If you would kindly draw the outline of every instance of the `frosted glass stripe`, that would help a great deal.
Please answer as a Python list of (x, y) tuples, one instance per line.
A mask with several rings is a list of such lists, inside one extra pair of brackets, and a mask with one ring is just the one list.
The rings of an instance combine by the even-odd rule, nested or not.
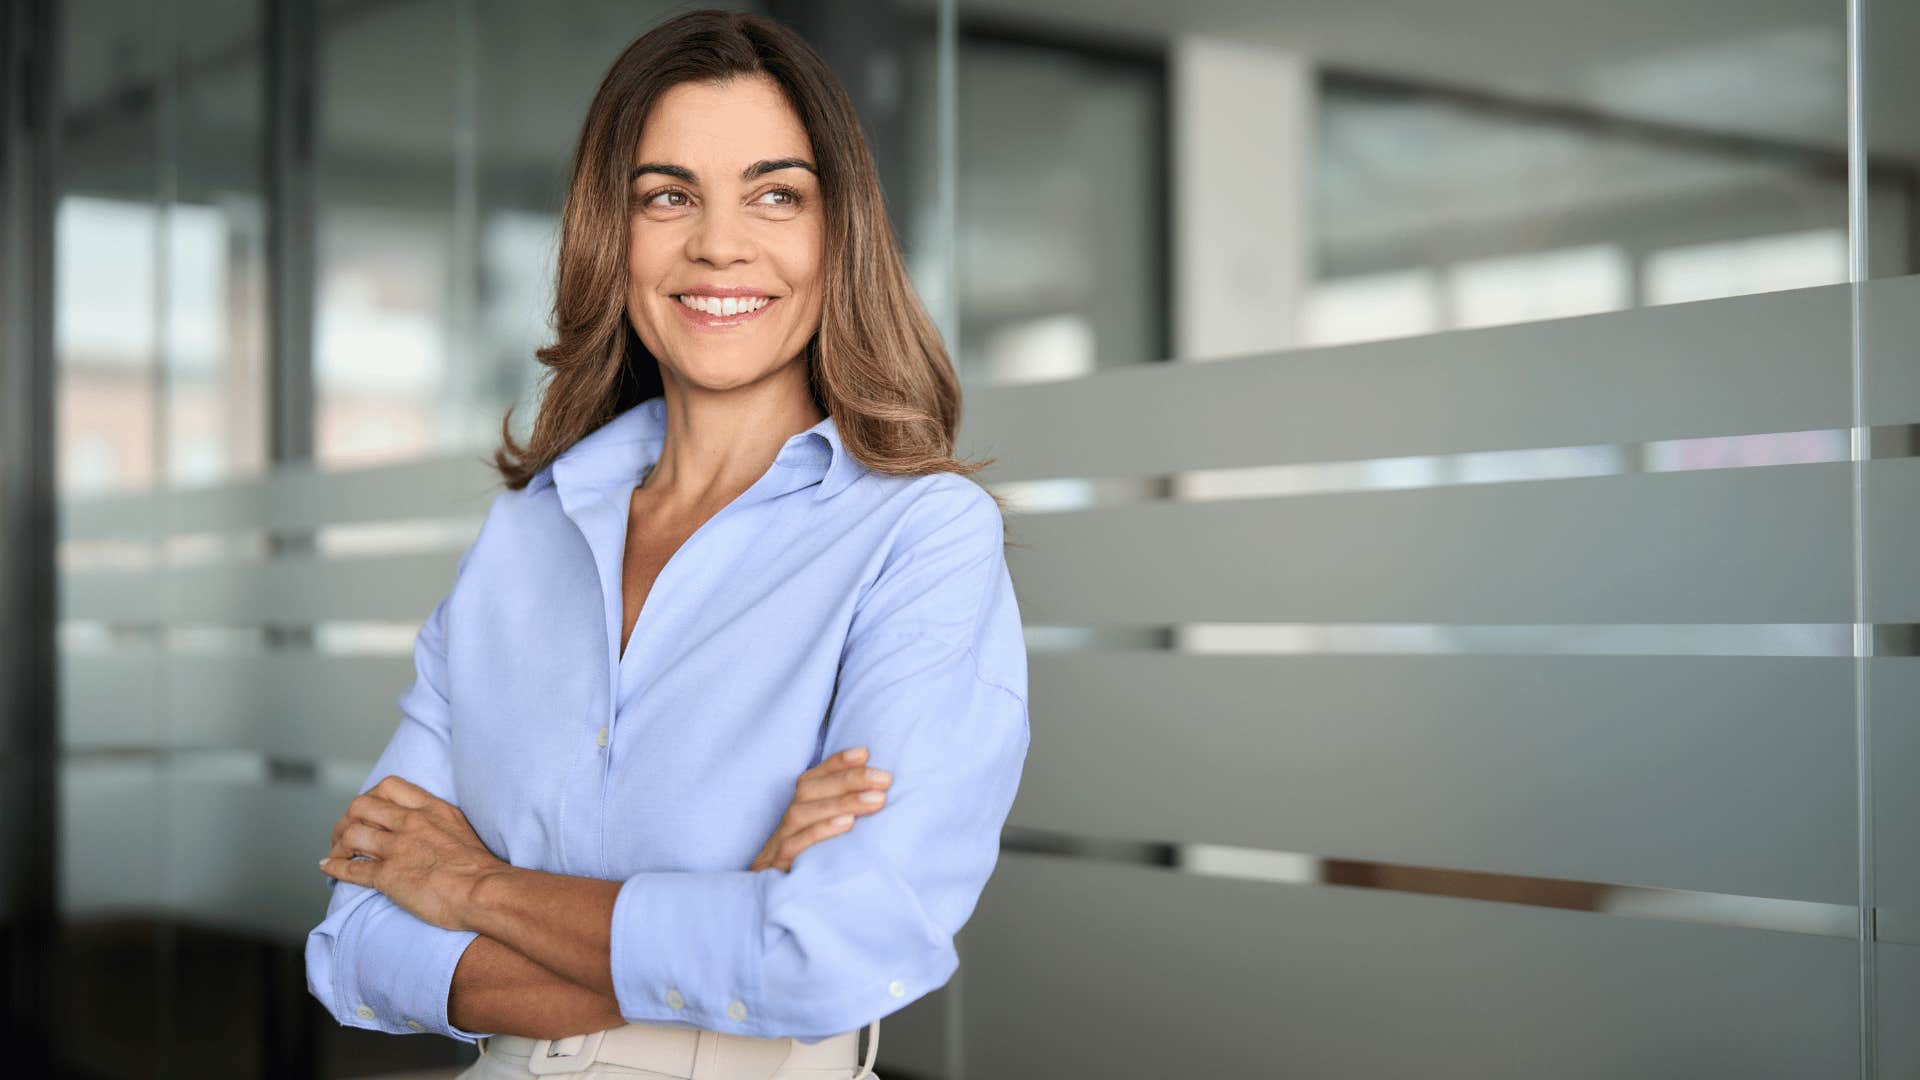
[(1336, 858), (1327, 856), (1198, 843), (1117, 842), (1011, 827), (1003, 838), (1002, 851), (1157, 867), (1189, 875), (1281, 884), (1370, 889), (1674, 921), (1854, 939), (1857, 928), (1856, 906), (1467, 871)]
[[(1153, 651), (1200, 655), (1252, 655), (1279, 656), (1351, 654), (1464, 655), (1853, 656), (1854, 624), (1722, 624), (1558, 625), (1189, 623), (1163, 626), (1114, 627), (1026, 625), (1026, 643), (1030, 653)], [(1913, 656), (1920, 647), (1920, 625), (1895, 624), (1873, 627), (1876, 656)]]
[(1593, 914), (1364, 889), (1297, 889), (1076, 860), (1004, 858), (965, 933), (963, 956), (969, 1075), (1000, 1077), (1094, 1076), (1124, 1080), (1191, 1075), (1199, 1061), (1210, 1076), (1411, 1077), (1444, 1072), (1493, 1080), (1649, 1076), (1841, 1076), (1857, 1070), (1856, 946), (1843, 938)]
[(140, 571), (81, 571), (60, 575), (61, 617), (150, 624), (187, 623), (300, 625), (322, 620), (388, 620), (420, 624), (452, 584), (459, 552), (435, 551), (388, 556), (339, 559), (298, 557), (258, 562), (196, 565)]
[(412, 656), (343, 656), (312, 652), (277, 652), (225, 655), (168, 654), (163, 664), (140, 650), (117, 650), (100, 654), (68, 653), (63, 670), (62, 688), (66, 719), (61, 736), (67, 749), (114, 746), (225, 747), (296, 760), (338, 759), (371, 761), (378, 757), (400, 721), (397, 698), (414, 676)]
[(329, 471), (307, 466), (283, 466), (264, 476), (234, 484), (64, 499), (60, 507), (60, 540), (151, 536), (264, 529), (288, 532), (312, 530), (329, 525), (483, 514), (493, 495), (502, 489), (499, 476), (477, 451), (365, 468)]
[(1920, 341), (1920, 274), (1872, 280), (1861, 289), (1861, 336), (1864, 403), (1868, 425), (1909, 424), (1920, 420), (1920, 363), (1915, 362), (1915, 343)]
[[(995, 484), (993, 490), (1022, 513), (1058, 512), (1160, 500), (1195, 501), (1414, 489), (1654, 473), (1764, 467), (1852, 460), (1849, 429), (1835, 429), (1668, 440), (1637, 444), (1606, 444), (1190, 471), (1156, 476), (1121, 478), (1065, 477)], [(1868, 458), (1887, 459), (1920, 456), (1920, 424), (1877, 427), (1869, 433)]]
[[(1150, 625), (1199, 622), (1557, 624), (1852, 623), (1848, 530), (1852, 464), (1834, 463), (1269, 499), (1156, 503), (1014, 518), (1009, 522), (1010, 558), (1026, 621), (1042, 625)], [(1920, 458), (1871, 463), (1876, 471), (1920, 476)], [(1876, 615), (1877, 622), (1920, 622), (1895, 606)]]
[(1010, 822), (1020, 827), (1087, 836), (1115, 836), (1336, 855), (1358, 860), (1828, 903), (1856, 903), (1851, 658), (1560, 656), (1211, 656), (1089, 653), (1033, 655), (1029, 668), (1035, 737)]
[(1874, 800), (1876, 853), (1874, 902), (1886, 911), (1881, 933), (1901, 939), (1920, 942), (1920, 658), (1881, 656), (1868, 660), (1873, 772), (1871, 788)]
[(1062, 477), (1127, 477), (1211, 469), (1544, 447), (1578, 446), (1850, 427), (1850, 297), (1844, 284), (1327, 348), (1308, 348), (1200, 363), (1121, 368), (1060, 382), (978, 387), (969, 392), (962, 451), (1001, 456), (990, 477), (995, 483)]
[(1867, 621), (1890, 623), (1920, 623), (1920, 458), (1900, 461), (1872, 461), (1865, 468), (1867, 574), (1865, 578)]

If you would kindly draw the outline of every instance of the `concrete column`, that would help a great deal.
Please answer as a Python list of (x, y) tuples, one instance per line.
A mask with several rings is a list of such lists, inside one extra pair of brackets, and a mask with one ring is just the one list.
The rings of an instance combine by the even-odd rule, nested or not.
[(1313, 270), (1311, 221), (1315, 71), (1305, 56), (1227, 39), (1188, 35), (1172, 40), (1169, 58), (1170, 135), (1173, 254), (1172, 317), (1175, 358), (1202, 361), (1296, 344), (1302, 306)]

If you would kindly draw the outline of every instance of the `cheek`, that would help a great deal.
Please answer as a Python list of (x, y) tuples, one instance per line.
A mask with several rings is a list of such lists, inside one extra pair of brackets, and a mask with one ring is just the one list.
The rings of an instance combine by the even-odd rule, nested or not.
[(809, 294), (811, 303), (817, 306), (823, 277), (824, 244), (817, 232), (812, 235), (797, 235), (782, 253), (782, 265), (785, 277), (797, 290)]
[(629, 293), (637, 294), (647, 290), (653, 282), (660, 280), (661, 267), (663, 263), (663, 238), (636, 219), (629, 227), (627, 249)]

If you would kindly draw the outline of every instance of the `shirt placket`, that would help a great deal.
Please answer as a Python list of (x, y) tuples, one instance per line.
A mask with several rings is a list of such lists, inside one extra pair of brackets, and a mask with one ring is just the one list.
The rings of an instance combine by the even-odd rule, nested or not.
[(609, 654), (608, 705), (604, 724), (597, 733), (599, 770), (599, 800), (594, 832), (599, 841), (600, 874), (610, 874), (607, 846), (607, 795), (611, 782), (620, 716), (625, 709), (636, 706), (643, 686), (650, 625), (659, 619), (668, 599), (677, 568), (686, 560), (699, 557), (697, 549), (724, 520), (749, 506), (807, 483), (808, 470), (793, 468), (789, 449), (785, 449), (757, 480), (695, 530), (670, 557), (654, 580), (628, 637), (624, 656), (619, 645), (624, 621), (624, 574), (625, 544), (632, 493), (644, 481), (645, 473), (617, 489), (621, 514), (608, 595)]

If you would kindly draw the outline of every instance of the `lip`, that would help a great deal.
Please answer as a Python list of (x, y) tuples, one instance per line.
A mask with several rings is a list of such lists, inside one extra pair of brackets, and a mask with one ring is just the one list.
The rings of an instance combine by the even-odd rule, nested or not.
[(740, 297), (744, 296), (755, 297), (773, 295), (752, 287), (740, 286), (722, 286), (710, 284), (699, 284), (669, 294), (673, 296), (686, 295), (708, 295), (720, 297)]
[[(717, 316), (694, 310), (679, 301), (676, 294), (668, 297), (669, 302), (691, 328), (704, 331), (729, 329), (744, 325), (762, 316), (780, 302), (781, 297), (768, 297), (769, 303), (754, 311), (728, 316)], [(710, 293), (700, 290), (689, 294), (696, 295), (738, 295), (765, 296), (768, 295), (750, 290), (731, 293)]]

